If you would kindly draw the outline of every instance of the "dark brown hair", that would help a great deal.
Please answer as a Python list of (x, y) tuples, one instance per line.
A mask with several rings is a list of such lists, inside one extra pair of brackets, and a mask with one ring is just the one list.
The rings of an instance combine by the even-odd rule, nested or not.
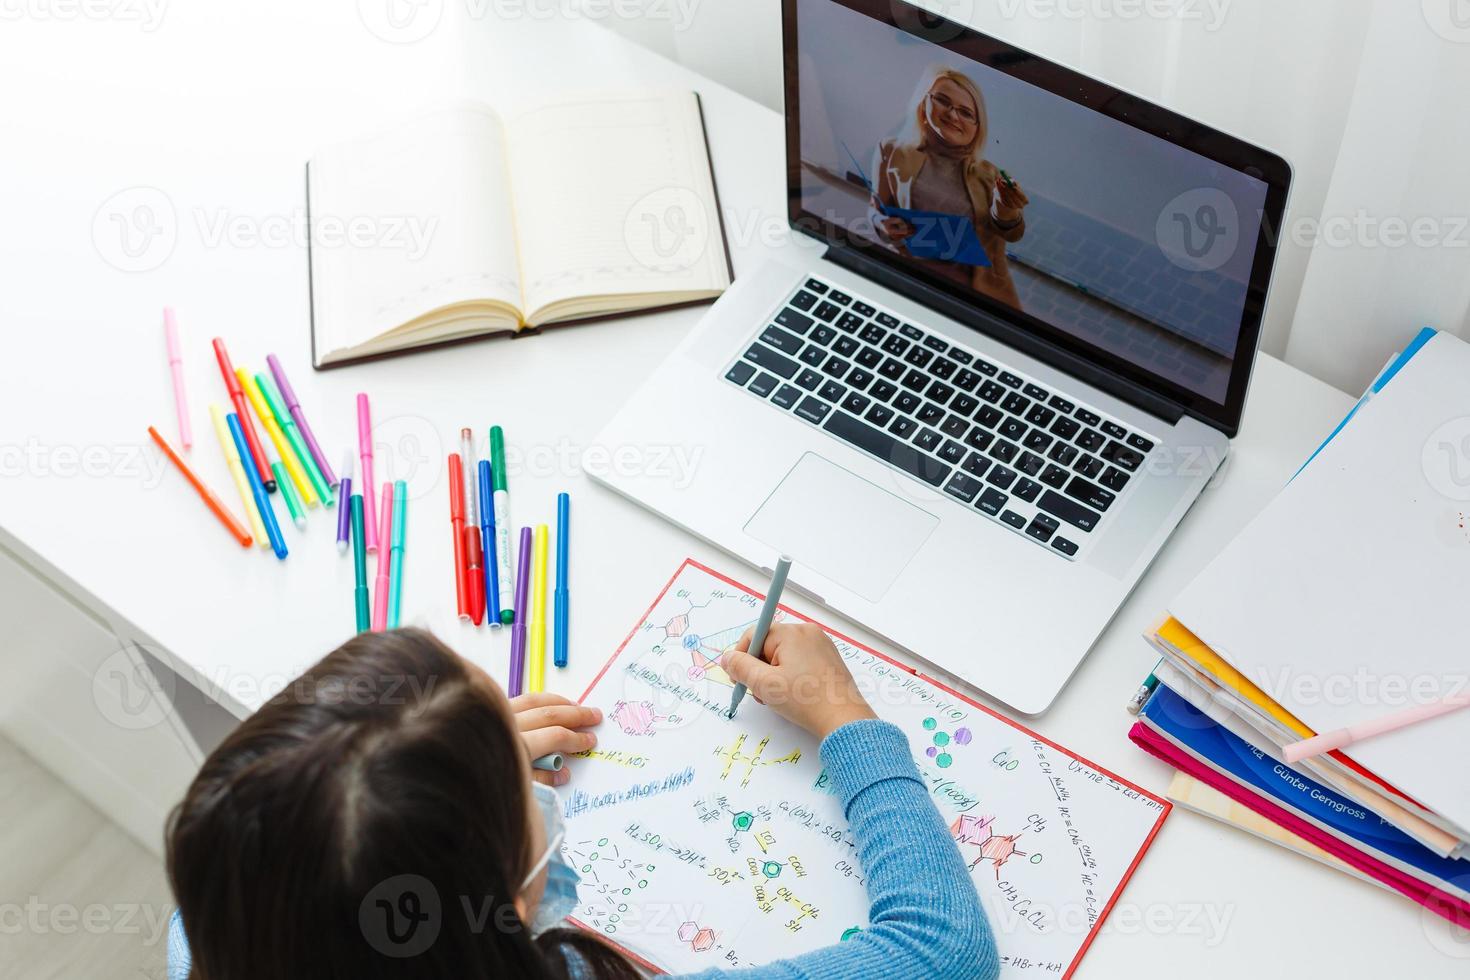
[(210, 755), (168, 822), (167, 869), (193, 954), (193, 980), (256, 980), (260, 978), (495, 977), (558, 978), (569, 975), (568, 957), (580, 959), (586, 975), (613, 980), (637, 977), (629, 963), (592, 935), (558, 929), (533, 942), (512, 904), (537, 854), (528, 854), (529, 769), (506, 699), (492, 681), (425, 631), (404, 630), (356, 637), (320, 661), (242, 724)]

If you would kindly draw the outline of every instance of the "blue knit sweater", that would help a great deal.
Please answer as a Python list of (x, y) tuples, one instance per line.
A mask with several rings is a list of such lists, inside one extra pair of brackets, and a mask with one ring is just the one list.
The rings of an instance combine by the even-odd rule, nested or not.
[[(956, 980), (993, 980), (1000, 970), (993, 935), (963, 860), (915, 767), (907, 740), (898, 728), (886, 722), (869, 720), (850, 723), (825, 738), (819, 753), (842, 803), (866, 878), (871, 903), (868, 927), (846, 942), (751, 969), (732, 971), (712, 970), (695, 975), (704, 980), (767, 980), (851, 980), (855, 978), (952, 978)], [(175, 912), (169, 935), (169, 980), (187, 980), (190, 954), (180, 919)]]

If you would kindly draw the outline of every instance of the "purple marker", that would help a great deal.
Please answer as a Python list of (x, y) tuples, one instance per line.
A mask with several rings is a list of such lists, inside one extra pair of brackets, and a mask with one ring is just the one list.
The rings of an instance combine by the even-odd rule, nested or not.
[[(351, 528), (350, 507), (343, 506), (339, 508), (337, 534), (337, 548), (340, 554), (345, 555), (349, 549)], [(338, 499), (344, 503), (350, 502), (352, 494), (352, 472), (353, 456), (350, 449), (344, 452), (342, 469), (343, 473), (339, 486)]]
[(299, 429), (316, 464), (321, 471), (325, 482), (330, 485), (339, 482), (331, 469), (327, 459), (305, 417), (304, 413), (284, 371), (276, 355), (269, 354), (267, 361), (277, 385), (286, 403), (289, 413)]
[(531, 561), (532, 531), (531, 527), (522, 527), (520, 534), (519, 562), (516, 571), (516, 581), (514, 598), (516, 614), (512, 627), (508, 690), (509, 697), (519, 696), (522, 692), (525, 664), (526, 630), (529, 617), (529, 576)]

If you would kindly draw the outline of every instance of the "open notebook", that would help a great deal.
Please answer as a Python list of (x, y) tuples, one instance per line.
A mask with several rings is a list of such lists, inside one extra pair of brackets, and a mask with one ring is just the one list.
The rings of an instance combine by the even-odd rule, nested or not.
[(322, 368), (432, 345), (543, 326), (713, 300), (734, 278), (724, 240), (698, 96), (690, 92), (595, 96), (551, 104), (503, 117), (482, 103), (457, 102), (437, 107), (375, 135), (325, 149), (308, 163), (308, 207), (314, 364)]

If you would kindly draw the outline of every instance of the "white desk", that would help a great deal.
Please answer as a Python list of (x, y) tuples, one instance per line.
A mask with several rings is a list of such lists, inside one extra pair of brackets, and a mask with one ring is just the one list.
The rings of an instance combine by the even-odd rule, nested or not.
[[(549, 684), (575, 697), (683, 557), (691, 555), (746, 581), (751, 572), (592, 484), (576, 470), (577, 455), (647, 367), (701, 316), (698, 309), (554, 332), (527, 342), (493, 342), (318, 375), (308, 365), (306, 260), (299, 243), (261, 244), (255, 230), (271, 231), (303, 209), (303, 161), (320, 143), (363, 130), (438, 93), (463, 92), (509, 106), (563, 88), (650, 85), (693, 87), (702, 93), (737, 274), (772, 254), (809, 255), (784, 229), (781, 118), (583, 21), (452, 24), (459, 5), (447, 4), (440, 28), (418, 44), (387, 44), (364, 29), (351, 6), (277, 2), (221, 9), (215, 4), (172, 5), (152, 33), (128, 23), (24, 21), (0, 36), (0, 83), (22, 97), (7, 100), (3, 307), (6, 347), (0, 358), (0, 542), (241, 717), (352, 631), (352, 563), (336, 556), (333, 513), (314, 515), (305, 537), (287, 526), (290, 560), (237, 549), (146, 442), (147, 424), (175, 433), (160, 327), (160, 306), (176, 305), (184, 328), (199, 470), (229, 500), (234, 493), (206, 422), (205, 403), (226, 400), (207, 342), (221, 334), (239, 363), (262, 369), (267, 351), (281, 354), (321, 439), (335, 459), (355, 438), (353, 393), (370, 392), (378, 426), (379, 480), (403, 474), (407, 450), (425, 457), (412, 472), (404, 611), (502, 678), (509, 635), (468, 629), (455, 622), (443, 466), (461, 425), (503, 424), (522, 461), (510, 474), (514, 523), (550, 522), (558, 489), (573, 494), (573, 665)], [(1470, 949), (1412, 904), (1185, 812), (1175, 812), (1083, 964), (1080, 977), (1165, 975), (1183, 964), (1192, 975), (1461, 976)], [(1268, 357), (1261, 360), (1243, 432), (1227, 467), (1051, 711), (1035, 723), (1042, 733), (1159, 792), (1170, 772), (1130, 745), (1122, 705), (1154, 660), (1139, 635), (1174, 593), (1274, 492), (1348, 406), (1348, 397)], [(145, 272), (121, 272), (106, 203), (116, 193), (142, 185), (165, 193), (177, 238), (166, 260)]]

